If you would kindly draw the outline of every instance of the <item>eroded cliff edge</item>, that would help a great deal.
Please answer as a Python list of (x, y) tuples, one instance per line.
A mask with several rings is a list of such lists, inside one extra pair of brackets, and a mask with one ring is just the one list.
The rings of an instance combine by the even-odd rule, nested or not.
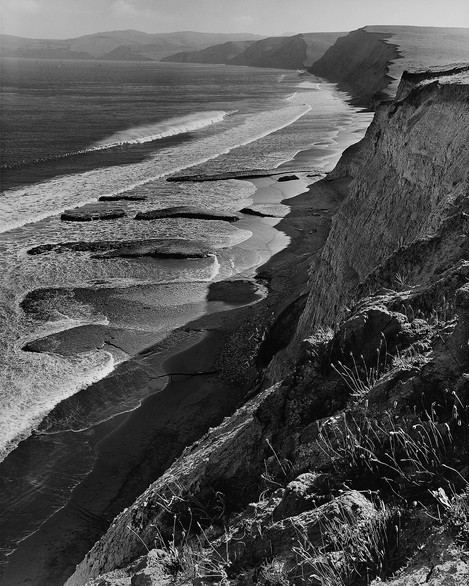
[(274, 584), (362, 584), (381, 579), (389, 584), (466, 584), (469, 576), (467, 557), (469, 530), (469, 454), (468, 450), (469, 360), (469, 66), (456, 70), (405, 75), (395, 101), (380, 106), (364, 140), (345, 154), (329, 179), (349, 181), (348, 194), (335, 218), (322, 254), (310, 267), (309, 296), (290, 346), (278, 352), (265, 369), (263, 389), (235, 414), (188, 449), (130, 508), (121, 513), (67, 582), (68, 586), (90, 583), (102, 585), (191, 583)]

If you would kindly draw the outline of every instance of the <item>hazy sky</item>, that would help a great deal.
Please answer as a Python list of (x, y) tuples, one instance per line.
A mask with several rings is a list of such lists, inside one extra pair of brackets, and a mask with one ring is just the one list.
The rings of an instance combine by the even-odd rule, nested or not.
[(21, 36), (43, 38), (64, 38), (108, 30), (135, 29), (151, 33), (190, 30), (213, 32), (254, 32), (267, 35), (281, 34), (287, 32), (339, 31), (352, 30), (368, 24), (396, 24), (438, 26), (469, 27), (469, 0), (0, 0), (1, 22), (1, 32)]

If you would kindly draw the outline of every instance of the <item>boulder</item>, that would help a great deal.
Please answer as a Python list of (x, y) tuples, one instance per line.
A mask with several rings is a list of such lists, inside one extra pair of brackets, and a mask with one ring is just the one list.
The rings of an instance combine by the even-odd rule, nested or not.
[[(334, 347), (339, 359), (346, 362), (352, 353), (356, 360), (363, 358), (366, 363), (376, 363), (378, 353), (383, 353), (385, 347), (388, 352), (394, 348), (407, 320), (403, 314), (389, 311), (385, 306), (375, 305), (360, 310), (341, 325), (334, 339)], [(359, 354), (357, 357), (357, 349), (359, 349)]]
[(304, 473), (288, 484), (281, 500), (274, 512), (273, 519), (275, 521), (294, 516), (316, 507), (322, 498), (321, 493), (323, 494), (330, 491), (332, 480), (329, 474), (308, 473)]
[(283, 182), (295, 180), (299, 180), (299, 177), (295, 175), (287, 175), (279, 177), (277, 181), (279, 182)]

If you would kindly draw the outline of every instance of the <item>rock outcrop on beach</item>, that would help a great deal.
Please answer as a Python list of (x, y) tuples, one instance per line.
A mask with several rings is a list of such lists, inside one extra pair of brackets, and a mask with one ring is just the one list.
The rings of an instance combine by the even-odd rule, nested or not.
[(100, 196), (97, 201), (143, 201), (147, 200), (147, 197), (142, 195), (117, 194), (115, 195), (110, 195)]
[(299, 179), (299, 177), (295, 175), (285, 175), (278, 178), (278, 182), (284, 182), (288, 181), (297, 180)]
[(126, 216), (126, 211), (121, 208), (110, 208), (97, 204), (89, 204), (75, 209), (65, 210), (61, 215), (61, 221), (85, 222), (99, 220), (107, 220), (118, 219)]
[(118, 257), (127, 258), (147, 257), (162, 258), (203, 258), (215, 254), (214, 250), (201, 241), (166, 238), (162, 239), (128, 240), (120, 241), (116, 240), (67, 242), (55, 244), (44, 244), (28, 250), (26, 254), (37, 255), (51, 252), (60, 253), (68, 252), (91, 253), (94, 258), (114, 258)]
[(469, 581), (469, 383), (469, 238), (469, 69), (405, 73), (396, 100), (380, 105), (365, 138), (345, 154), (324, 183), (347, 185), (345, 198), (335, 217), (324, 248), (309, 262), (309, 294), (292, 301), (264, 334), (257, 352), (263, 355), (264, 369), (244, 406), (192, 446), (126, 510), (119, 515), (71, 576), (66, 586), (188, 583), (273, 584), (422, 584), (463, 586)]
[(215, 251), (202, 242), (179, 239), (166, 239), (158, 242), (123, 244), (108, 252), (94, 255), (93, 258), (101, 259), (120, 258), (140, 258), (142, 257), (175, 259), (204, 258), (215, 255)]
[(138, 212), (135, 217), (136, 220), (149, 220), (169, 218), (184, 218), (193, 219), (216, 220), (222, 220), (232, 222), (238, 221), (242, 216), (236, 212), (220, 212), (207, 209), (203, 209), (192, 206), (176, 206), (169, 208), (164, 208), (153, 210)]

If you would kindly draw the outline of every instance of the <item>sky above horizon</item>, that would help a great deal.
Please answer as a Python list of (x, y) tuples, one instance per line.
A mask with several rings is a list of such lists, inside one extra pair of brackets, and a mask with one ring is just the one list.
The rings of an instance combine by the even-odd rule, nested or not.
[(366, 25), (383, 24), (454, 27), (469, 27), (469, 0), (234, 0), (1, 0), (0, 11), (2, 33), (33, 38), (68, 38), (103, 31), (134, 29), (150, 33), (170, 32), (188, 30), (207, 32), (249, 32), (264, 35), (276, 35), (288, 33), (329, 31), (350, 31)]

